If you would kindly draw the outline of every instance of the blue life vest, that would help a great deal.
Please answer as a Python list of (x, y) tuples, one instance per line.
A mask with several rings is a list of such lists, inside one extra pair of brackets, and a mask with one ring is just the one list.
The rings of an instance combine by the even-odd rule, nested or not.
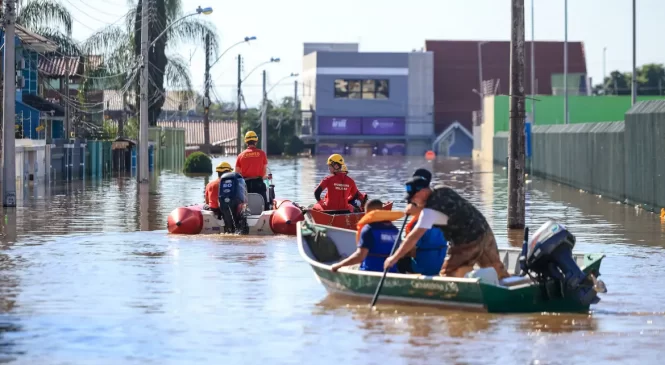
[(448, 244), (441, 230), (435, 227), (428, 230), (416, 244), (416, 254), (412, 261), (412, 267), (415, 273), (431, 276), (439, 275), (442, 266), (447, 253)]
[[(361, 264), (360, 269), (367, 271), (383, 271), (385, 259), (390, 256), (392, 248), (399, 234), (399, 231), (393, 224), (387, 225), (383, 223), (378, 224), (374, 223), (369, 225), (371, 226), (370, 230), (372, 234), (374, 243), (367, 256)], [(389, 269), (388, 272), (398, 272), (395, 264), (394, 266)]]

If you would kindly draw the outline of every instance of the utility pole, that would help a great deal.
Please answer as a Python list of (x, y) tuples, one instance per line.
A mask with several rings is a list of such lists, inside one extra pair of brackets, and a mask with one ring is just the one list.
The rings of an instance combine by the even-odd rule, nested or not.
[(565, 124), (569, 124), (569, 115), (568, 92), (568, 79), (567, 81), (568, 75), (568, 0), (564, 0), (564, 25), (565, 29), (564, 48), (564, 81), (563, 79), (564, 87), (564, 118)]
[(535, 45), (535, 19), (534, 0), (531, 0), (531, 30), (532, 36), (531, 51), (531, 106), (532, 113), (531, 120), (532, 125), (535, 125), (536, 113), (536, 106), (535, 97), (536, 93), (535, 84)]
[(636, 104), (637, 94), (637, 78), (636, 55), (636, 0), (632, 0), (633, 35), (632, 33), (633, 38), (632, 61), (633, 70), (632, 75), (632, 88), (631, 93), (632, 101), (632, 105)]
[(267, 73), (264, 69), (262, 73), (263, 101), (261, 117), (261, 148), (267, 155), (267, 145), (268, 145), (267, 141), (268, 137), (267, 126), (267, 112), (268, 108), (267, 93)]
[(606, 74), (606, 53), (607, 47), (604, 47), (603, 50), (603, 95), (607, 95), (606, 79), (607, 75)]
[(16, 91), (16, 79), (15, 36), (16, 0), (5, 0), (4, 19), (4, 55), (3, 104), (3, 127), (2, 150), (2, 180), (3, 202), (3, 207), (16, 207), (16, 179), (15, 156), (15, 131), (16, 117), (15, 113)]
[(205, 35), (205, 55), (204, 94), (203, 102), (204, 112), (203, 118), (204, 128), (204, 140), (203, 153), (210, 153), (210, 131), (209, 118), (210, 96), (211, 79), (210, 78), (210, 68), (211, 45), (209, 33)]
[(240, 154), (242, 150), (242, 131), (241, 127), (242, 121), (242, 109), (241, 111), (242, 95), (241, 87), (242, 81), (242, 77), (241, 73), (242, 69), (242, 57), (239, 53), (238, 58), (237, 73), (238, 77), (237, 84), (237, 141), (237, 154)]
[(149, 142), (149, 136), (148, 132), (149, 124), (149, 107), (148, 103), (149, 85), (149, 4), (150, 0), (142, 0), (141, 11), (141, 59), (142, 65), (140, 79), (140, 123), (138, 167), (137, 180), (139, 183), (148, 182), (149, 170), (148, 146)]
[(525, 63), (525, 35), (524, 0), (511, 0), (512, 4), (511, 19), (511, 49), (510, 96), (511, 101), (510, 110), (509, 153), (508, 168), (509, 192), (508, 215), (508, 229), (521, 229), (525, 227), (525, 98), (524, 85)]
[(298, 80), (294, 80), (294, 111), (293, 109), (294, 116), (294, 122), (296, 127), (295, 130), (297, 131), (297, 135), (299, 136), (301, 131), (301, 127), (299, 123), (299, 117), (298, 119), (299, 114), (298, 93)]
[(478, 50), (478, 57), (479, 79), (479, 86), (478, 93), (480, 101), (481, 122), (484, 117), (484, 98), (485, 92), (484, 94), (483, 79), (482, 56), (482, 45), (487, 42), (478, 42), (477, 46)]

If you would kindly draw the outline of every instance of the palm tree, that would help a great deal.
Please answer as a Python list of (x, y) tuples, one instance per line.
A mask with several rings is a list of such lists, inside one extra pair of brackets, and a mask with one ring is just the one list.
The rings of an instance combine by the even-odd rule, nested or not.
[[(16, 23), (36, 33), (52, 40), (57, 43), (59, 47), (58, 52), (66, 54), (80, 54), (79, 46), (71, 39), (72, 23), (72, 18), (67, 8), (60, 3), (54, 0), (29, 0), (18, 9)], [(4, 10), (0, 9), (0, 13)]]
[[(179, 44), (190, 44), (195, 43), (202, 44), (206, 35), (210, 36), (213, 53), (218, 54), (218, 40), (214, 26), (208, 22), (193, 18), (189, 18), (178, 21), (183, 15), (180, 0), (147, 0), (152, 2), (150, 10), (150, 44), (170, 24), (177, 21), (163, 36), (156, 41), (149, 53), (149, 68), (150, 80), (148, 90), (150, 104), (149, 113), (150, 126), (154, 126), (164, 104), (165, 82), (173, 87), (192, 91), (191, 78), (189, 74), (189, 67), (183, 58), (173, 53), (167, 54), (167, 50), (175, 50)], [(131, 76), (138, 65), (136, 60), (140, 59), (141, 15), (142, 0), (138, 0), (133, 9), (128, 15), (125, 26), (110, 26), (93, 35), (85, 42), (84, 49), (86, 53), (103, 54), (105, 67), (101, 68), (106, 72), (113, 73), (124, 73)], [(119, 78), (116, 86), (129, 80), (125, 78)]]

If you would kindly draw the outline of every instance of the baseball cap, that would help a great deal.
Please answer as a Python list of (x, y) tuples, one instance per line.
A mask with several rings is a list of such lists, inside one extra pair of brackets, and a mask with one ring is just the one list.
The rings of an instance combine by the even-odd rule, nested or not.
[(418, 176), (414, 176), (406, 182), (405, 181), (405, 186), (406, 194), (404, 199), (409, 202), (412, 197), (419, 191), (425, 188), (428, 188), (431, 182), (425, 177), (417, 175)]
[(414, 177), (418, 176), (422, 177), (426, 179), (428, 183), (431, 183), (432, 175), (432, 174), (429, 170), (422, 168), (420, 168), (416, 170), (412, 176)]

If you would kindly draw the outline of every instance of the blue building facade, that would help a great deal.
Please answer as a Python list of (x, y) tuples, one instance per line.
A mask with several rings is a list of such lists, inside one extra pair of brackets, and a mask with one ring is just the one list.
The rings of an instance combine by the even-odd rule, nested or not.
[[(39, 66), (40, 54), (56, 51), (57, 47), (53, 42), (47, 39), (27, 30), (19, 25), (16, 25), (16, 34), (15, 38), (17, 82), (16, 95), (16, 138), (40, 139), (55, 138), (63, 138), (64, 107), (54, 104), (40, 97)], [(4, 31), (0, 29), (0, 46), (4, 46)], [(3, 52), (0, 52), (0, 56), (4, 56)], [(4, 74), (4, 63), (2, 66)]]
[(337, 153), (359, 156), (376, 155), (421, 155), (431, 149), (434, 137), (433, 108), (433, 54), (426, 52), (391, 53), (358, 52), (352, 43), (339, 48), (332, 44), (305, 44), (302, 75), (303, 87), (301, 102), (302, 123), (300, 136), (306, 144), (313, 145), (315, 154), (323, 155)]

